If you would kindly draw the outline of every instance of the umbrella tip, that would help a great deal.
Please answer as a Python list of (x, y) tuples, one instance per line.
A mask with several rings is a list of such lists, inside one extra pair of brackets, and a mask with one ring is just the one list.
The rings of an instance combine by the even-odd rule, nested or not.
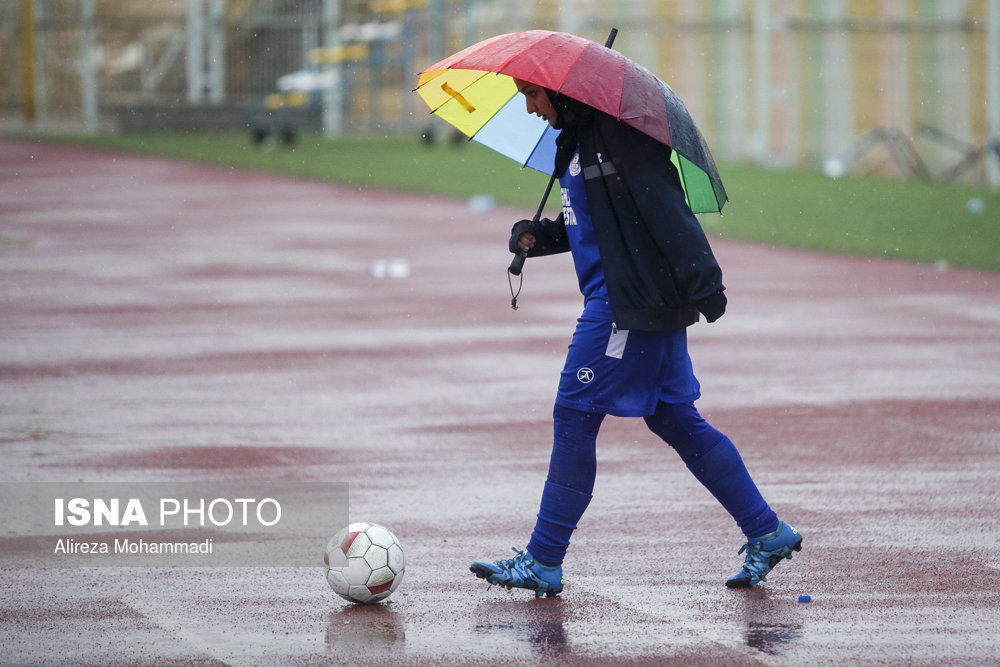
[(618, 33), (618, 28), (612, 28), (606, 41), (605, 45), (607, 48), (611, 48), (615, 40)]

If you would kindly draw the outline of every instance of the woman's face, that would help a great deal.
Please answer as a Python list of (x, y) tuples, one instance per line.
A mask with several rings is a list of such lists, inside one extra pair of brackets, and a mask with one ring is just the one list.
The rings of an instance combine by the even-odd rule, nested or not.
[(535, 84), (517, 79), (513, 79), (519, 92), (524, 95), (526, 102), (526, 109), (528, 114), (534, 114), (539, 116), (548, 122), (550, 126), (555, 127), (557, 120), (557, 114), (544, 88)]

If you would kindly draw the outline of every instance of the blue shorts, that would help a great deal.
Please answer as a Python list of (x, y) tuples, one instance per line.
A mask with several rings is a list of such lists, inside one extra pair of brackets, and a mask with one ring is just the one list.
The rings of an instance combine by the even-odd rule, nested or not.
[(700, 395), (700, 386), (694, 374), (686, 342), (686, 330), (659, 332), (614, 330), (612, 312), (607, 302), (600, 298), (587, 299), (584, 310), (578, 321), (561, 376), (556, 401), (559, 405), (585, 412), (627, 417), (651, 416), (659, 402), (674, 403), (694, 402)]

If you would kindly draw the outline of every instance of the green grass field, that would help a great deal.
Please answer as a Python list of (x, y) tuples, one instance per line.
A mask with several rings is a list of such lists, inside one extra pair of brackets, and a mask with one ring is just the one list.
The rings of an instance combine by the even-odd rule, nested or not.
[[(929, 263), (943, 261), (954, 266), (1000, 271), (1000, 190), (855, 177), (832, 180), (816, 172), (772, 170), (745, 166), (721, 165), (720, 170), (730, 198), (722, 216), (706, 214), (700, 217), (708, 233), (770, 244)], [(62, 137), (57, 139), (112, 150), (146, 153), (347, 184), (361, 188), (376, 187), (435, 193), (462, 198), (490, 194), (499, 202), (525, 207), (525, 218), (533, 214), (548, 177), (531, 170), (518, 168), (513, 162), (475, 143), (422, 145), (414, 135), (379, 137), (355, 137), (330, 140), (314, 135), (303, 135), (293, 148), (279, 145), (253, 146), (246, 134), (126, 134)], [(551, 195), (546, 211), (557, 211), (558, 193)], [(968, 204), (979, 199), (981, 211)]]

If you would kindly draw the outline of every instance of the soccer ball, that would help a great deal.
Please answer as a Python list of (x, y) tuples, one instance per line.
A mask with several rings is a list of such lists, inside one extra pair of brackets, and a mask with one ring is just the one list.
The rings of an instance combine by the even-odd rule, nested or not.
[(405, 570), (405, 558), (401, 544), (394, 534), (386, 528), (377, 524), (360, 522), (351, 524), (340, 531), (328, 542), (324, 556), (327, 582), (338, 595), (350, 601), (363, 604), (372, 603), (385, 599), (398, 587)]

